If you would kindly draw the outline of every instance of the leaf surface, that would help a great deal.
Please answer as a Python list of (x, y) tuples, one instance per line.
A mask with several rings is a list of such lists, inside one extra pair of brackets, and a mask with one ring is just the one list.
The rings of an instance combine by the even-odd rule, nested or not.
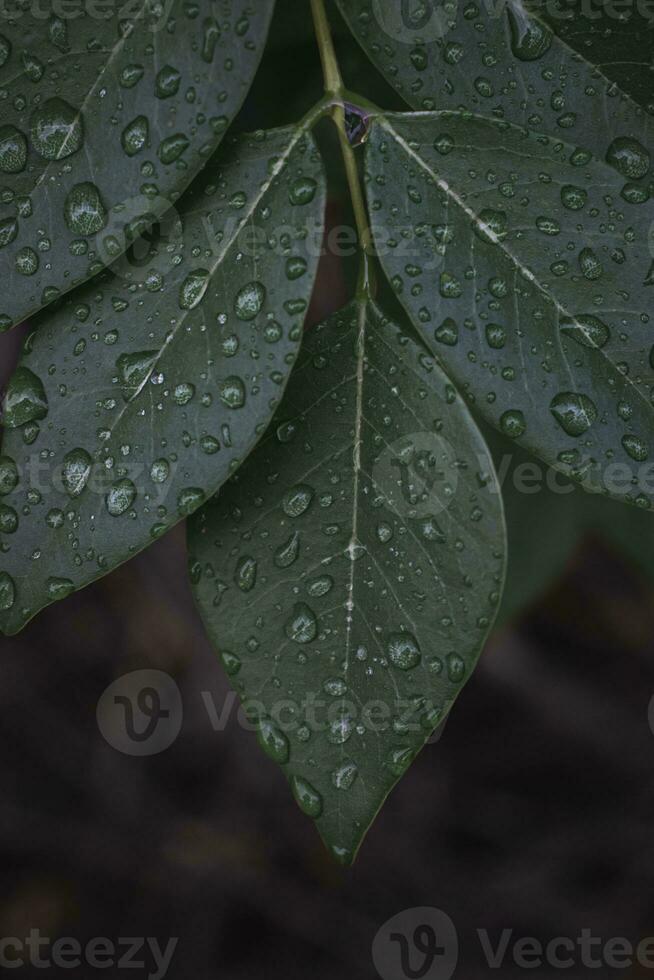
[(269, 431), (240, 472), (190, 522), (191, 575), (200, 610), (226, 670), (257, 723), (261, 747), (282, 766), (300, 808), (316, 820), (318, 830), (336, 858), (349, 864), (385, 797), (449, 709), (473, 669), (494, 618), (503, 580), (504, 534), (502, 507), (489, 454), (461, 399), (425, 351), (373, 305), (360, 302), (308, 332), (288, 389)]
[(591, 489), (649, 507), (654, 493), (653, 325), (654, 267), (649, 238), (654, 208), (641, 178), (646, 167), (637, 155), (619, 156), (611, 164), (571, 145), (481, 117), (445, 112), (379, 117), (372, 128), (367, 155), (367, 188), (375, 240), (385, 269), (405, 309), (454, 382), (485, 418), (531, 451)]
[(177, 0), (137, 0), (125, 3), (78, 5), (74, 17), (66, 4), (48, 17), (18, 8), (0, 23), (0, 174), (3, 191), (0, 206), (0, 257), (4, 293), (0, 302), (0, 330), (9, 328), (103, 268), (130, 245), (123, 228), (151, 211), (159, 215), (172, 204), (218, 145), (248, 91), (263, 51), (275, 0), (230, 0), (196, 6)]
[[(489, 0), (473, 4), (460, 0), (338, 0), (339, 8), (361, 45), (388, 81), (413, 109), (466, 111), (547, 134), (583, 148), (602, 158), (613, 137), (628, 136), (639, 141), (650, 154), (654, 145), (654, 117), (637, 101), (648, 91), (647, 103), (651, 106), (651, 65), (642, 58), (648, 42), (638, 33), (639, 50), (629, 47), (630, 66), (613, 66), (625, 49), (621, 30), (619, 49), (607, 42), (606, 23), (604, 45), (587, 44), (587, 10), (593, 22), (602, 17), (600, 3), (597, 10), (585, 5), (574, 21), (579, 30), (570, 29), (556, 14), (563, 7), (563, 17), (570, 17), (569, 4), (543, 5), (551, 14), (549, 27), (535, 8), (519, 0)], [(609, 30), (616, 30), (616, 24), (606, 17)], [(628, 92), (621, 91), (618, 82), (624, 82)], [(552, 30), (561, 23), (561, 32)]]
[(313, 140), (299, 127), (228, 141), (180, 207), (180, 225), (153, 245), (146, 264), (120, 267), (76, 291), (55, 313), (43, 312), (6, 394), (0, 481), (0, 629), (13, 634), (43, 606), (107, 573), (198, 507), (248, 454), (268, 423), (295, 360), (316, 271), (322, 237), (325, 190), (322, 164)]

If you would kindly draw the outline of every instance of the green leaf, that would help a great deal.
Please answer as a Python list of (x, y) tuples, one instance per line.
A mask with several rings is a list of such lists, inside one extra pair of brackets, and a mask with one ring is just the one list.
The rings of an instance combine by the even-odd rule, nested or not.
[(340, 861), (350, 862), (384, 799), (449, 708), (473, 670), (493, 620), (502, 587), (505, 543), (501, 501), (487, 449), (458, 394), (424, 351), (376, 307), (361, 302), (307, 333), (296, 369), (270, 431), (242, 469), (190, 523), (191, 575), (200, 610), (228, 674), (257, 722), (262, 748), (283, 767), (299, 806), (314, 819), (327, 846)]
[(654, 441), (652, 308), (654, 265), (648, 241), (654, 210), (640, 176), (647, 168), (639, 153), (609, 146), (600, 160), (567, 144), (505, 124), (459, 112), (378, 117), (372, 128), (367, 152), (368, 194), (375, 240), (385, 269), (405, 309), (454, 382), (487, 420), (555, 467), (592, 489), (649, 507), (654, 493), (654, 470), (650, 462)]
[(16, 633), (41, 607), (109, 572), (193, 510), (224, 481), (249, 452), (268, 423), (295, 359), (316, 270), (322, 237), (325, 194), (323, 167), (314, 142), (301, 127), (229, 140), (179, 208), (183, 226), (154, 246), (144, 266), (123, 267), (124, 279), (111, 272), (74, 293), (53, 315), (42, 314), (6, 395), (0, 484), (0, 538), (0, 629)]
[(197, 6), (177, 0), (93, 5), (96, 13), (79, 3), (72, 18), (63, 10), (48, 17), (18, 9), (0, 22), (0, 89), (4, 90), (0, 124), (0, 259), (3, 271), (3, 297), (0, 303), (0, 330), (7, 329), (102, 269), (130, 245), (122, 228), (148, 213), (160, 214), (174, 202), (217, 146), (250, 87), (262, 53), (275, 0), (228, 0), (198, 15)]
[[(651, 92), (651, 64), (643, 65), (643, 51), (648, 50), (641, 34), (636, 37), (640, 52), (632, 54), (631, 75), (638, 74), (642, 84), (636, 85), (625, 71), (605, 70), (605, 50), (581, 38), (586, 19), (582, 12), (575, 17), (573, 27), (561, 37), (550, 28), (561, 22), (551, 4), (543, 5), (551, 14), (549, 27), (524, 0), (498, 0), (497, 4), (430, 0), (337, 0), (340, 10), (366, 52), (392, 86), (414, 109), (466, 111), (544, 133), (581, 147), (602, 158), (612, 138), (626, 134), (650, 150), (654, 142), (654, 119), (615, 84), (627, 78), (629, 92)], [(579, 50), (573, 49), (565, 38), (577, 36)], [(609, 61), (617, 60), (614, 44)], [(565, 6), (563, 16), (569, 16), (569, 5)], [(602, 16), (593, 9), (590, 18)]]

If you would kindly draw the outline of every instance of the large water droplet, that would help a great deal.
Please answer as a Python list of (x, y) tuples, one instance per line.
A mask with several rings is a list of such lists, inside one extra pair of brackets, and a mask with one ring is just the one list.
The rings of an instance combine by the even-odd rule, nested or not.
[(550, 410), (562, 429), (570, 436), (578, 437), (587, 431), (598, 417), (597, 408), (591, 399), (583, 393), (563, 392), (555, 396), (550, 403)]
[(245, 404), (246, 398), (246, 394), (245, 387), (242, 380), (236, 376), (230, 376), (220, 383), (219, 396), (222, 403), (232, 410), (240, 409)]
[(0, 126), (0, 170), (6, 173), (18, 173), (24, 169), (27, 156), (27, 144), (24, 135), (15, 127), (11, 125)]
[(9, 384), (5, 398), (3, 422), (6, 427), (13, 428), (23, 425), (29, 422), (45, 418), (48, 412), (48, 400), (42, 382), (32, 371), (24, 367), (18, 367), (11, 378)]
[(292, 640), (299, 644), (306, 644), (311, 642), (316, 638), (318, 630), (317, 621), (316, 617), (313, 611), (307, 604), (301, 602), (295, 604), (292, 615), (286, 623), (285, 628), (286, 635)]
[(296, 518), (305, 513), (311, 504), (314, 494), (314, 489), (305, 484), (300, 484), (287, 491), (282, 500), (282, 507), (286, 515), (292, 518)]
[(136, 499), (137, 491), (133, 482), (126, 477), (115, 482), (110, 488), (106, 497), (106, 506), (110, 515), (116, 517), (120, 516), (130, 509)]
[(420, 648), (414, 636), (409, 633), (398, 633), (390, 635), (387, 645), (387, 650), (390, 661), (397, 668), (403, 670), (408, 670), (414, 668), (420, 662), (421, 658)]
[(244, 321), (251, 321), (260, 313), (264, 304), (266, 297), (266, 290), (263, 284), (259, 282), (250, 282), (240, 289), (236, 297), (235, 302), (235, 312), (238, 318)]
[(210, 279), (210, 271), (204, 268), (199, 268), (190, 273), (186, 278), (180, 287), (179, 302), (181, 308), (190, 310), (196, 307), (202, 299), (208, 286)]
[(66, 197), (64, 208), (64, 215), (67, 226), (74, 235), (89, 236), (97, 233), (105, 227), (107, 220), (107, 212), (99, 191), (95, 184), (88, 182), (84, 182), (74, 186)]
[(149, 131), (149, 125), (147, 117), (140, 115), (130, 122), (123, 131), (121, 137), (121, 142), (124, 152), (130, 157), (135, 155), (141, 151), (148, 143)]
[(549, 49), (552, 43), (553, 36), (551, 31), (537, 20), (530, 18), (521, 5), (506, 7), (509, 20), (511, 33), (511, 48), (514, 56), (523, 61), (534, 61), (542, 57)]
[(561, 332), (570, 337), (583, 346), (593, 348), (603, 348), (610, 338), (610, 332), (608, 326), (596, 316), (588, 314), (584, 314), (573, 317), (562, 317), (560, 321)]
[(67, 454), (64, 458), (62, 470), (62, 483), (67, 494), (73, 498), (78, 497), (84, 490), (90, 477), (93, 461), (91, 456), (85, 449), (77, 448)]
[(82, 145), (84, 137), (82, 115), (63, 99), (56, 97), (50, 99), (31, 116), (31, 139), (37, 153), (49, 160), (61, 160), (77, 152)]

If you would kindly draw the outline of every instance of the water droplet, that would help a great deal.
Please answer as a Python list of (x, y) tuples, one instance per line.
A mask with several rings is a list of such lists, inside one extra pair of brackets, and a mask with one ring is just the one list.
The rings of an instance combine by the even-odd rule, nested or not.
[(437, 341), (448, 346), (455, 346), (458, 341), (458, 327), (456, 323), (453, 319), (448, 317), (444, 319), (440, 326), (436, 328), (434, 335)]
[(64, 215), (67, 226), (72, 233), (87, 237), (97, 233), (105, 227), (107, 220), (107, 212), (97, 187), (89, 182), (83, 182), (74, 186), (66, 197), (64, 208)]
[(5, 572), (0, 572), (0, 611), (6, 612), (13, 607), (16, 597), (16, 590), (14, 580)]
[(511, 438), (520, 438), (525, 432), (527, 427), (524, 415), (520, 410), (508, 410), (500, 417), (500, 426), (505, 435)]
[(419, 647), (415, 637), (409, 633), (399, 633), (390, 635), (387, 645), (387, 650), (390, 661), (397, 668), (403, 670), (413, 669), (421, 661), (421, 655)]
[(300, 533), (296, 531), (289, 537), (287, 541), (283, 544), (275, 551), (274, 560), (275, 566), (279, 568), (286, 568), (291, 566), (298, 557), (300, 545)]
[(220, 654), (221, 661), (228, 676), (235, 676), (240, 671), (242, 664), (240, 658), (228, 651), (222, 651)]
[(4, 504), (0, 504), (0, 533), (9, 534), (15, 533), (18, 527), (19, 522), (17, 512), (11, 507)]
[(634, 435), (625, 435), (622, 439), (622, 446), (631, 458), (638, 462), (642, 462), (646, 461), (649, 455), (649, 451), (645, 441)]
[(252, 590), (256, 584), (257, 570), (257, 561), (253, 558), (249, 556), (244, 556), (238, 561), (234, 575), (234, 582), (242, 592), (248, 592)]
[(61, 160), (77, 152), (82, 145), (84, 136), (81, 112), (76, 111), (71, 105), (62, 99), (56, 97), (50, 99), (32, 115), (30, 128), (32, 142), (37, 153), (47, 160)]
[(155, 83), (155, 92), (158, 98), (163, 99), (171, 97), (175, 95), (179, 88), (181, 76), (179, 71), (170, 65), (166, 65), (158, 72)]
[(115, 482), (110, 488), (106, 497), (106, 506), (110, 515), (116, 517), (120, 516), (130, 509), (136, 499), (137, 491), (133, 482), (126, 477)]
[(163, 164), (167, 165), (173, 163), (183, 154), (190, 144), (188, 137), (182, 133), (178, 133), (166, 138), (161, 142), (157, 151), (159, 158)]
[(642, 178), (648, 173), (650, 166), (650, 154), (638, 141), (630, 137), (618, 137), (611, 144), (607, 152), (607, 162), (626, 178), (633, 180)]
[(220, 383), (219, 394), (220, 399), (229, 409), (240, 409), (246, 403), (246, 394), (245, 387), (242, 380), (236, 376), (230, 376)]
[(19, 478), (18, 469), (14, 460), (8, 456), (0, 456), (0, 495), (5, 496), (12, 493), (19, 483)]
[(300, 516), (306, 512), (310, 506), (314, 495), (314, 489), (305, 484), (299, 484), (287, 491), (282, 500), (282, 507), (286, 515), (294, 519)]
[(140, 115), (131, 121), (124, 129), (121, 136), (121, 144), (124, 151), (130, 157), (135, 155), (141, 151), (147, 145), (149, 136), (149, 125), (147, 117)]
[(551, 31), (538, 20), (530, 18), (522, 6), (517, 4), (506, 8), (509, 20), (511, 33), (511, 48), (514, 56), (525, 62), (538, 60), (548, 51), (552, 43), (553, 36)]
[(449, 680), (454, 683), (460, 683), (465, 676), (466, 670), (465, 663), (461, 656), (455, 653), (450, 653), (447, 658), (447, 671)]
[(263, 719), (259, 721), (257, 732), (257, 738), (262, 748), (271, 759), (281, 765), (287, 763), (290, 755), (290, 747), (288, 739), (285, 734), (268, 719)]
[(583, 393), (563, 392), (555, 396), (550, 403), (550, 410), (561, 427), (568, 435), (577, 437), (588, 431), (598, 415), (596, 406), (590, 398)]
[(354, 783), (358, 775), (358, 768), (354, 762), (348, 760), (332, 773), (332, 782), (336, 789), (342, 791), (348, 791)]
[(47, 581), (46, 586), (48, 597), (54, 601), (61, 601), (70, 595), (75, 589), (74, 583), (69, 578), (51, 577)]
[(42, 382), (35, 374), (25, 367), (18, 367), (11, 378), (8, 386), (4, 404), (3, 424), (8, 428), (15, 428), (32, 421), (45, 418), (48, 412), (48, 402)]
[(17, 272), (22, 275), (29, 276), (35, 274), (39, 267), (39, 258), (35, 251), (31, 248), (27, 246), (19, 250), (16, 256), (15, 265)]
[(85, 450), (81, 448), (75, 448), (64, 457), (62, 469), (62, 483), (65, 491), (70, 497), (75, 498), (81, 495), (87, 484), (90, 477), (93, 463), (91, 455)]
[(504, 327), (496, 323), (488, 323), (485, 328), (486, 339), (490, 348), (498, 350), (504, 348), (506, 341), (506, 331)]
[(0, 129), (0, 170), (6, 173), (18, 173), (24, 169), (27, 157), (27, 144), (24, 135), (15, 127), (11, 125), (2, 125)]
[(291, 780), (291, 785), (293, 794), (296, 801), (302, 811), (311, 818), (316, 819), (321, 815), (323, 807), (323, 801), (319, 792), (306, 780), (301, 777), (293, 776)]
[(244, 321), (250, 321), (256, 318), (262, 309), (266, 298), (266, 290), (263, 284), (259, 282), (250, 282), (243, 287), (236, 296), (235, 305), (235, 312), (238, 318)]
[(388, 757), (386, 764), (393, 774), (398, 777), (404, 773), (410, 764), (413, 758), (413, 749), (404, 747), (406, 748), (396, 748), (391, 751)]
[(602, 348), (609, 341), (610, 333), (608, 326), (596, 316), (587, 314), (569, 318), (563, 316), (560, 321), (561, 332), (570, 337), (583, 346), (593, 348)]
[(561, 190), (561, 199), (564, 206), (570, 210), (580, 210), (584, 208), (586, 204), (588, 196), (587, 191), (582, 188), (572, 185), (564, 185)]
[(14, 241), (17, 236), (19, 227), (15, 218), (8, 218), (0, 221), (0, 248), (3, 248), (10, 244)]
[(317, 620), (313, 610), (306, 604), (301, 602), (295, 604), (292, 615), (286, 623), (285, 628), (286, 635), (292, 640), (299, 644), (306, 644), (311, 642), (316, 638), (318, 631)]
[(129, 354), (124, 354), (119, 357), (116, 363), (119, 378), (123, 386), (132, 390), (137, 390), (148, 377), (158, 356), (159, 351), (142, 351)]
[(294, 181), (289, 190), (289, 200), (292, 205), (301, 206), (307, 205), (314, 200), (317, 189), (317, 184), (316, 180), (310, 177), (300, 177)]
[(204, 268), (199, 268), (190, 273), (185, 279), (180, 288), (179, 300), (179, 304), (182, 309), (190, 310), (195, 308), (200, 302), (204, 296), (210, 280), (210, 271)]

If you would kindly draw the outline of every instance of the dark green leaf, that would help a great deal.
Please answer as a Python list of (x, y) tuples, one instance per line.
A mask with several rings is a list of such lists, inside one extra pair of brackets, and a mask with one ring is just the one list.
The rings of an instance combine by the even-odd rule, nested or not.
[(654, 268), (649, 239), (654, 209), (640, 178), (649, 164), (634, 149), (613, 143), (598, 160), (568, 144), (501, 123), (457, 113), (379, 117), (372, 128), (367, 158), (369, 201), (380, 258), (404, 307), (448, 373), (480, 413), (509, 436), (589, 488), (650, 507), (654, 491), (652, 307)]
[(373, 305), (353, 306), (307, 334), (296, 370), (269, 433), (239, 473), (190, 523), (191, 574), (200, 609), (226, 670), (258, 723), (261, 746), (284, 768), (299, 806), (314, 819), (325, 842), (339, 861), (350, 862), (383, 800), (436, 726), (444, 718), (475, 665), (495, 613), (503, 581), (504, 531), (501, 504), (490, 456), (461, 399), (429, 357)]
[(21, 6), (0, 22), (0, 184), (0, 256), (4, 294), (0, 303), (0, 330), (9, 328), (102, 268), (130, 245), (122, 228), (147, 213), (161, 214), (179, 195), (219, 143), (251, 85), (265, 42), (275, 0), (235, 0), (208, 5), (203, 12), (181, 0), (137, 0), (131, 3), (76, 5), (74, 18), (63, 9), (47, 18)]
[[(542, 132), (583, 148), (602, 158), (612, 138), (628, 135), (650, 150), (654, 144), (654, 118), (618, 88), (615, 79), (629, 78), (628, 90), (640, 96), (646, 89), (651, 94), (650, 62), (642, 58), (649, 42), (639, 36), (640, 53), (632, 53), (631, 77), (623, 71), (603, 73), (605, 50), (579, 41), (577, 51), (565, 40), (584, 31), (585, 15), (578, 15), (571, 30), (559, 37), (523, 0), (508, 0), (495, 3), (467, 3), (451, 0), (338, 0), (339, 7), (360, 43), (389, 82), (413, 108), (421, 110), (462, 110)], [(553, 3), (541, 4), (550, 13), (550, 25), (555, 28), (560, 21)], [(591, 20), (601, 16), (598, 10), (587, 8)], [(641, 84), (633, 86), (633, 73), (638, 72)], [(616, 60), (614, 46), (611, 60)]]
[(180, 207), (181, 228), (176, 221), (140, 267), (119, 263), (115, 270), (77, 291), (52, 315), (42, 314), (20, 366), (10, 383), (5, 405), (5, 433), (0, 464), (1, 511), (15, 527), (0, 536), (0, 628), (12, 634), (45, 605), (105, 574), (197, 507), (243, 460), (267, 425), (295, 358), (320, 252), (325, 194), (322, 165), (313, 141), (302, 129), (285, 129), (228, 142)]

